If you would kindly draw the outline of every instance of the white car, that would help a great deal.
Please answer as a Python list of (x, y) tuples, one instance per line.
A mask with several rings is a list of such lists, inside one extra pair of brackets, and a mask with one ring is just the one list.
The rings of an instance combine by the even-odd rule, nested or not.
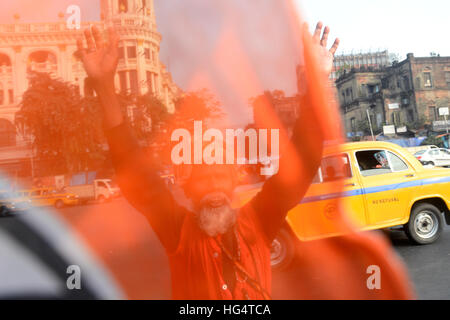
[(415, 153), (414, 156), (424, 165), (439, 166), (443, 167), (448, 166), (450, 166), (450, 151), (446, 149), (440, 148), (432, 148), (434, 149), (421, 150)]

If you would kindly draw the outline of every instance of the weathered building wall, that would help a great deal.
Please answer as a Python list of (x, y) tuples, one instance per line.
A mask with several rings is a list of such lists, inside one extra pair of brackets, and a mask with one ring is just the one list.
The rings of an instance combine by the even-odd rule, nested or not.
[(415, 58), (412, 54), (407, 57), (411, 62), (412, 75), (414, 79), (414, 86), (416, 106), (419, 114), (424, 117), (430, 122), (437, 120), (443, 120), (443, 117), (440, 117), (438, 110), (442, 107), (450, 107), (450, 57), (437, 57)]
[(413, 54), (408, 54), (407, 59), (390, 67), (377, 70), (354, 69), (350, 72), (341, 76), (336, 82), (341, 110), (347, 132), (356, 132), (355, 125), (360, 121), (366, 121), (367, 117), (366, 110), (368, 110), (375, 129), (380, 129), (384, 125), (408, 126), (412, 127), (424, 120), (431, 125), (433, 121), (445, 119), (439, 115), (439, 108), (450, 107), (450, 57), (439, 57), (415, 58)]

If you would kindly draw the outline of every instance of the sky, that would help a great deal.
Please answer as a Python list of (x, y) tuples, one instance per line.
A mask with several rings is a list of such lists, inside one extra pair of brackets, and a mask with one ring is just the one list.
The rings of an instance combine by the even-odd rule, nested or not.
[[(301, 10), (302, 14), (312, 27), (319, 19), (332, 28), (331, 38), (338, 36), (341, 40), (341, 46), (338, 53), (365, 52), (370, 50), (387, 49), (392, 53), (400, 54), (400, 58), (404, 58), (408, 52), (412, 52), (417, 56), (427, 56), (432, 52), (438, 53), (442, 56), (450, 56), (450, 41), (447, 33), (450, 28), (450, 0), (302, 0), (295, 0)], [(78, 4), (81, 8), (83, 21), (99, 20), (99, 0), (1, 0), (0, 5), (0, 23), (13, 23), (13, 14), (19, 13), (22, 21), (42, 22), (57, 20), (58, 12), (64, 12), (70, 4)], [(160, 2), (165, 0), (155, 0), (156, 11)]]
[(316, 21), (321, 20), (332, 29), (330, 37), (339, 37), (342, 42), (338, 53), (342, 53), (375, 51), (379, 49), (387, 49), (392, 53), (399, 54), (401, 59), (406, 58), (406, 54), (411, 52), (418, 56), (429, 56), (432, 51), (443, 56), (450, 56), (450, 44), (448, 32), (450, 31), (450, 0), (444, 0), (306, 0), (296, 1), (299, 7), (303, 8), (302, 12), (312, 28)]
[[(397, 54), (399, 60), (405, 59), (407, 53), (411, 52), (418, 56), (429, 56), (432, 51), (443, 56), (450, 56), (450, 41), (447, 33), (450, 28), (448, 14), (450, 10), (450, 0), (293, 0), (297, 6), (301, 16), (307, 21), (312, 30), (318, 20), (331, 27), (330, 42), (336, 37), (340, 37), (341, 43), (338, 54), (356, 53), (388, 49), (389, 53)], [(204, 59), (193, 50), (190, 56), (186, 56), (186, 44), (194, 48), (196, 43), (186, 43), (185, 37), (174, 31), (174, 21), (178, 21), (181, 25), (192, 26), (214, 38), (214, 25), (221, 22), (212, 16), (205, 19), (198, 18), (194, 0), (191, 8), (185, 0), (154, 0), (157, 20), (158, 30), (163, 36), (160, 59), (167, 66), (177, 84), (184, 90), (189, 90), (186, 80), (190, 78), (187, 65), (194, 66), (199, 63)], [(83, 21), (98, 21), (100, 17), (100, 0), (0, 0), (0, 23), (14, 23), (13, 16), (18, 12), (21, 22), (42, 22), (57, 21), (59, 12), (65, 12), (69, 5), (75, 4), (80, 6)], [(269, 7), (282, 0), (247, 0), (243, 2), (232, 0), (235, 5), (244, 7), (252, 13), (252, 2), (259, 3), (252, 18), (265, 22), (261, 28), (266, 28), (268, 33), (264, 34), (258, 46), (265, 56), (275, 58), (283, 48), (276, 45), (266, 46), (264, 39), (278, 39), (274, 34), (279, 27), (283, 30), (283, 23), (279, 24), (274, 11), (264, 11), (264, 7)], [(269, 71), (259, 78), (268, 80), (261, 84), (264, 90), (282, 89), (289, 95), (295, 93), (295, 62), (288, 69), (284, 68), (275, 78)], [(242, 123), (251, 121), (250, 111), (240, 114), (244, 108), (230, 98), (229, 101), (222, 101), (227, 114), (234, 119), (241, 119)], [(289, 80), (290, 85), (284, 87), (279, 83), (274, 81), (281, 78)], [(222, 82), (218, 88), (226, 90)], [(288, 62), (276, 58), (287, 66)], [(190, 21), (187, 25), (183, 18)], [(213, 93), (221, 97), (217, 91)], [(266, 65), (278, 66), (272, 63)], [(182, 28), (189, 35), (186, 29)]]

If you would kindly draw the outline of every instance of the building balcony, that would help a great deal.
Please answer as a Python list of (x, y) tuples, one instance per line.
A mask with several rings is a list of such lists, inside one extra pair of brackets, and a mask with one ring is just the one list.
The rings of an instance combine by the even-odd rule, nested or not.
[(0, 67), (0, 76), (3, 75), (12, 75), (12, 67), (10, 66), (3, 65), (1, 66)]
[(33, 72), (48, 73), (54, 75), (56, 75), (57, 71), (57, 65), (49, 62), (38, 63), (36, 62), (31, 62), (28, 67), (27, 70), (29, 72)]
[[(0, 33), (50, 33), (55, 32), (68, 31), (66, 20), (60, 22), (46, 23), (24, 23), (4, 24), (0, 24)], [(82, 22), (81, 25), (82, 29), (89, 27), (93, 23), (87, 22)]]

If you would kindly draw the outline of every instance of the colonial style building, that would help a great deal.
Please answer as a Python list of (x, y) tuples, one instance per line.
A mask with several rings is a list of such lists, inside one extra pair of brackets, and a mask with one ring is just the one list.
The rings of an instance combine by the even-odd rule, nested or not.
[(330, 76), (331, 79), (336, 80), (345, 71), (349, 71), (353, 68), (362, 69), (370, 69), (368, 68), (377, 69), (389, 66), (390, 64), (390, 57), (389, 52), (386, 50), (382, 51), (365, 53), (342, 55), (336, 55), (333, 63), (333, 67), (332, 72)]
[[(286, 97), (282, 91), (274, 91), (272, 92), (265, 92), (264, 94), (267, 98), (271, 108), (275, 111), (275, 113), (283, 126), (287, 131), (289, 135), (291, 135), (296, 121), (298, 117), (300, 100), (298, 95)], [(269, 105), (261, 104), (262, 105), (253, 106), (253, 116), (254, 122), (251, 126), (258, 128), (263, 128), (267, 120), (268, 111), (266, 109)]]
[[(138, 94), (144, 94), (150, 91), (160, 98), (166, 105), (170, 113), (174, 111), (174, 99), (178, 93), (178, 88), (173, 82), (170, 75), (159, 59), (160, 45), (162, 38), (157, 30), (153, 0), (101, 0), (101, 21), (81, 23), (81, 30), (69, 29), (64, 14), (60, 13), (58, 22), (42, 23), (21, 23), (19, 14), (14, 15), (15, 23), (0, 25), (0, 159), (3, 152), (23, 149), (24, 142), (22, 137), (17, 137), (14, 122), (15, 114), (18, 110), (22, 95), (28, 89), (28, 72), (35, 71), (50, 73), (54, 77), (78, 85), (82, 94), (91, 94), (92, 90), (81, 62), (76, 56), (76, 40), (81, 34), (83, 29), (87, 28), (91, 25), (96, 25), (102, 30), (111, 25), (115, 27), (120, 36), (120, 58), (117, 75), (115, 80), (118, 90), (127, 91)], [(28, 156), (28, 154), (16, 154), (18, 158)]]
[(381, 129), (383, 125), (393, 125), (400, 127), (407, 125), (411, 126), (415, 123), (425, 122), (431, 125), (444, 118), (438, 110), (450, 107), (450, 57), (416, 57), (409, 53), (406, 59), (389, 67), (374, 69), (354, 69), (341, 75), (336, 82), (339, 99), (347, 133), (354, 133), (361, 129), (358, 124), (368, 120), (368, 114), (373, 126), (377, 129)]

